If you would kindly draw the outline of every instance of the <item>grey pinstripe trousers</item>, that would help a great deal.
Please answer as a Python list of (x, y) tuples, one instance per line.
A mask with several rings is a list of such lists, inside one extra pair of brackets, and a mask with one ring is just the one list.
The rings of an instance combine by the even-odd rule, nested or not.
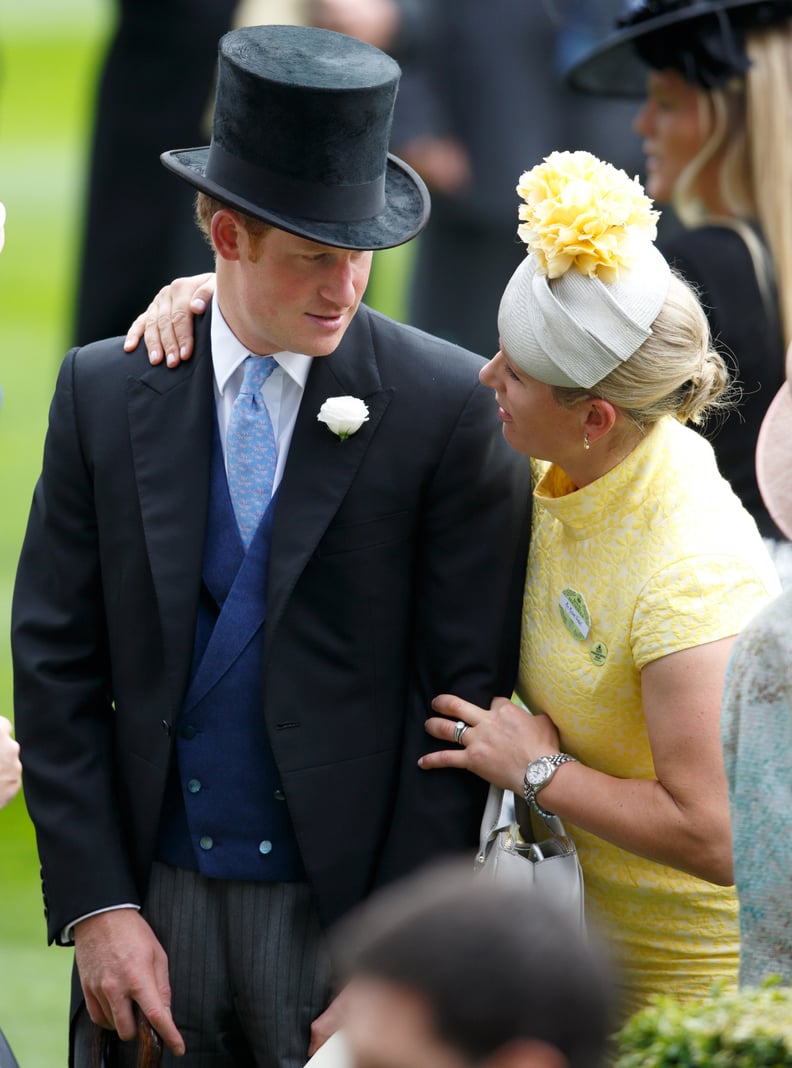
[[(326, 1006), (330, 997), (330, 968), (310, 890), (302, 883), (257, 883), (209, 880), (196, 873), (155, 863), (143, 913), (168, 954), (174, 1019), (186, 1042), (186, 1056), (176, 1059), (165, 1049), (162, 1068), (302, 1068), (307, 1058), (310, 1023)], [(75, 1031), (75, 1068), (91, 1068), (91, 1023), (84, 1010)], [(121, 1043), (118, 1058), (119, 1068), (136, 1068), (136, 1043)]]

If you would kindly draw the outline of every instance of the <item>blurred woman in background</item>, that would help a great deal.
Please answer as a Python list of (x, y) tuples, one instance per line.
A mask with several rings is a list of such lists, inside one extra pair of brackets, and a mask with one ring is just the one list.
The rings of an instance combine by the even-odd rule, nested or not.
[(768, 512), (757, 486), (753, 457), (762, 418), (783, 380), (785, 347), (792, 341), (792, 94), (792, 1), (778, 0), (631, 0), (614, 33), (576, 64), (566, 75), (572, 87), (592, 93), (646, 98), (633, 124), (644, 143), (647, 191), (656, 201), (671, 203), (684, 227), (658, 244), (666, 257), (696, 287), (708, 316), (715, 345), (735, 367), (743, 395), (738, 411), (707, 426), (720, 466), (767, 539), (784, 585), (792, 584), (792, 546)]

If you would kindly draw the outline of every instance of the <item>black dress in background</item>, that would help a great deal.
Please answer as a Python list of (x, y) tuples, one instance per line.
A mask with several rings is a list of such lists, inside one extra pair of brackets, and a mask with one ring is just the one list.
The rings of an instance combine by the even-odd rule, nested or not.
[(724, 355), (742, 390), (742, 398), (737, 408), (726, 416), (716, 415), (702, 431), (715, 447), (719, 468), (755, 519), (762, 535), (779, 540), (785, 540), (768, 513), (757, 485), (754, 459), (757, 437), (764, 414), (784, 380), (784, 343), (772, 277), (769, 292), (762, 293), (751, 252), (738, 230), (728, 225), (708, 225), (680, 231), (658, 245), (665, 256), (697, 289), (708, 316), (715, 346)]

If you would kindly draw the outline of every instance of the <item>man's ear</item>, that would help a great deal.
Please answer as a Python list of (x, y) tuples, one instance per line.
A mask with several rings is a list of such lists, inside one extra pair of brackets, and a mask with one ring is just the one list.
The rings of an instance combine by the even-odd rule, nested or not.
[(516, 1039), (505, 1044), (488, 1057), (484, 1063), (487, 1068), (569, 1068), (567, 1058), (555, 1047), (541, 1040), (527, 1039)]
[(240, 238), (241, 224), (236, 213), (224, 207), (214, 214), (211, 221), (211, 237), (218, 256), (226, 260), (239, 260), (241, 255), (240, 250)]

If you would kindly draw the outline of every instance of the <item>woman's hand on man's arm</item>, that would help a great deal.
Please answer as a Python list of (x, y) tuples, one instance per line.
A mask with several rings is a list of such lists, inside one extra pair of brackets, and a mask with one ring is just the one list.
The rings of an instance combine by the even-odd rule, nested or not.
[[(733, 881), (731, 833), (728, 794), (720, 740), (720, 707), (725, 670), (734, 638), (726, 638), (672, 653), (646, 665), (641, 672), (642, 701), (655, 778), (619, 778), (577, 761), (564, 764), (541, 791), (541, 805), (575, 825), (626, 850), (723, 886)], [(432, 704), (438, 716), (427, 719), (427, 732), (434, 737), (453, 744), (456, 720), (470, 725), (459, 745), (423, 756), (419, 763), (424, 770), (445, 767), (466, 769), (495, 784), (521, 794), (524, 769), (529, 761), (556, 751), (561, 747), (553, 722), (545, 715), (530, 716), (503, 698), (496, 698), (490, 710), (480, 709), (456, 697), (441, 694)]]

